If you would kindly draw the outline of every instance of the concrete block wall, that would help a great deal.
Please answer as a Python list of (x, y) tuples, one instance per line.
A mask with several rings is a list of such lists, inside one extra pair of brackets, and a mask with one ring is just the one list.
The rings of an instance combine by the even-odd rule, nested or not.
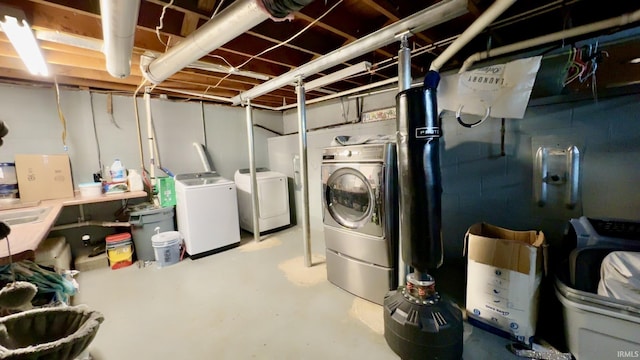
[[(513, 229), (542, 229), (552, 245), (561, 241), (568, 220), (582, 215), (601, 218), (620, 218), (640, 220), (640, 194), (637, 190), (640, 178), (640, 105), (635, 94), (622, 97), (547, 105), (529, 106), (523, 120), (506, 119), (504, 140), (505, 156), (500, 156), (501, 140), (501, 120), (490, 118), (479, 126), (470, 129), (461, 127), (450, 112), (443, 115), (444, 136), (441, 141), (441, 161), (443, 185), (442, 204), (445, 254), (448, 258), (461, 257), (465, 232), (471, 224), (482, 221)], [(561, 198), (552, 198), (552, 191), (547, 206), (539, 207), (533, 201), (533, 169), (535, 149), (539, 146), (564, 146), (573, 143), (581, 150), (580, 200), (575, 209), (567, 209)], [(336, 135), (393, 134), (395, 130), (395, 121), (352, 125), (308, 132), (309, 153), (310, 209), (312, 227), (322, 227), (319, 168), (321, 161), (320, 151)], [(291, 158), (298, 153), (297, 134), (269, 139), (269, 157), (271, 169), (292, 175)], [(313, 116), (326, 119), (334, 116), (329, 113), (322, 115), (312, 112)], [(333, 112), (338, 118), (341, 110), (337, 104)], [(464, 121), (472, 122), (478, 119), (464, 115)]]

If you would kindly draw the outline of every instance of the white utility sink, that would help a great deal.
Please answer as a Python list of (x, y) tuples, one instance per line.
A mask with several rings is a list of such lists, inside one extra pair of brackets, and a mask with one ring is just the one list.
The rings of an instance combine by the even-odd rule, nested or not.
[(35, 208), (26, 208), (11, 210), (6, 210), (0, 211), (0, 220), (11, 226), (12, 225), (25, 224), (39, 222), (44, 220), (51, 210), (51, 207), (37, 207)]

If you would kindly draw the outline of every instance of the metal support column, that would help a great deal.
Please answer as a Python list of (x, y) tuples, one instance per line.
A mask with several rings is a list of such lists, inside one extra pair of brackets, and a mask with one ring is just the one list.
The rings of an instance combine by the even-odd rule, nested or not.
[(252, 109), (250, 100), (246, 100), (246, 120), (247, 132), (248, 146), (250, 165), (250, 172), (252, 203), (252, 210), (253, 228), (254, 240), (259, 243), (260, 239), (259, 218), (259, 206), (258, 191), (256, 171), (255, 161), (254, 140)]
[[(408, 33), (406, 33), (401, 35), (400, 48), (398, 52), (398, 92), (400, 92), (410, 88), (412, 80), (411, 71), (411, 52), (408, 41)], [(398, 285), (404, 285), (406, 281), (406, 277), (409, 272), (409, 265), (404, 262), (403, 258), (402, 235), (401, 226), (399, 226), (398, 257), (397, 259), (398, 263)]]
[(302, 221), (303, 235), (304, 255), (305, 265), (309, 268), (312, 264), (311, 255), (310, 238), (309, 198), (308, 185), (307, 148), (307, 130), (306, 123), (305, 94), (304, 83), (301, 77), (298, 77), (296, 85), (298, 117), (299, 123), (299, 142), (300, 164), (302, 203)]

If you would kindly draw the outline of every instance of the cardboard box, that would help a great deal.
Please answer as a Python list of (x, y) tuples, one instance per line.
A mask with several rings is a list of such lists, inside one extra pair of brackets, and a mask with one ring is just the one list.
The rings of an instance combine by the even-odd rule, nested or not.
[(467, 233), (468, 253), (466, 309), (469, 321), (472, 324), (530, 345), (535, 332), (538, 310), (539, 289), (543, 271), (543, 246), (545, 242), (544, 234), (540, 231), (514, 231), (483, 223), (478, 223), (470, 227)]
[(65, 154), (61, 155), (43, 155), (19, 154), (15, 156), (16, 172), (20, 197), (24, 201), (31, 201), (64, 198), (73, 198), (74, 194), (69, 157)]

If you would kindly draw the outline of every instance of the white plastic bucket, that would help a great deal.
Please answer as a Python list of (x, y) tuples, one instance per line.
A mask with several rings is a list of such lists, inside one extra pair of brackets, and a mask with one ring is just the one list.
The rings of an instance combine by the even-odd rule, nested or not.
[(156, 261), (159, 268), (171, 265), (180, 261), (180, 247), (182, 240), (180, 233), (176, 231), (168, 231), (166, 232), (158, 233), (152, 236), (151, 239)]

